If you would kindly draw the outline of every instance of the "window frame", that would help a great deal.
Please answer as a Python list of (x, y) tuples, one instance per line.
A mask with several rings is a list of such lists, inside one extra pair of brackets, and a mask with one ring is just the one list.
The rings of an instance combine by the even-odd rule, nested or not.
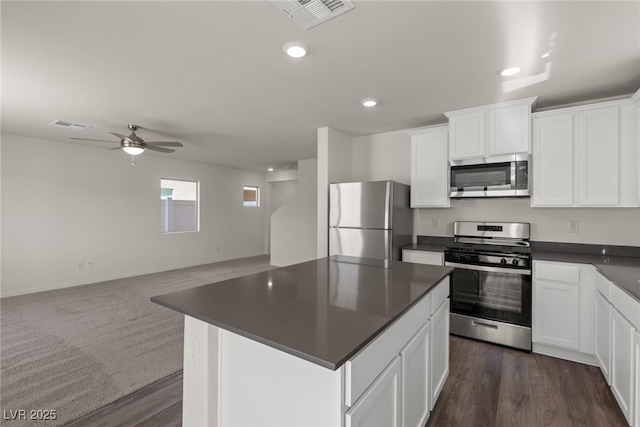
[[(169, 205), (166, 206), (167, 212), (163, 215), (163, 211), (161, 214), (160, 234), (164, 234), (189, 233), (200, 232), (200, 181), (192, 179), (181, 179), (160, 177), (160, 191), (161, 209), (163, 208), (162, 203), (162, 199), (169, 199), (173, 200), (173, 198), (164, 198), (162, 192), (167, 188), (163, 186), (163, 181), (171, 181), (195, 184), (195, 214), (194, 227), (193, 229), (177, 230), (169, 229), (168, 224), (169, 218)], [(175, 190), (176, 189), (172, 189), (172, 196)], [(163, 216), (165, 222), (163, 225)]]

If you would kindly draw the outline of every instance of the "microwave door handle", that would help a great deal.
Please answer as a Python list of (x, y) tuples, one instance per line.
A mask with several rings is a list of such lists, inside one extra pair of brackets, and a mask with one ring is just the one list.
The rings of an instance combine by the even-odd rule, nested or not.
[(513, 161), (510, 164), (510, 188), (513, 190), (517, 189), (516, 188), (516, 170), (517, 162)]

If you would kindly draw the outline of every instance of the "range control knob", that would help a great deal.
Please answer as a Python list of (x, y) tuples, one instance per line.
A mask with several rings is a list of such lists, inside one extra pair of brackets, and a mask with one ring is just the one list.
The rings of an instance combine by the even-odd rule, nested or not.
[(500, 262), (504, 265), (507, 264), (507, 260), (504, 258), (502, 258)]
[(513, 259), (512, 261), (512, 265), (515, 267), (517, 267), (519, 264), (519, 260), (517, 259)]

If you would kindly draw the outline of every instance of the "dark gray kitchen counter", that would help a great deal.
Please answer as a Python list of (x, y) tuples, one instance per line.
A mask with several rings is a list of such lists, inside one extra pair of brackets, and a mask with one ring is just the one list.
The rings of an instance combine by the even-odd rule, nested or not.
[(534, 260), (541, 260), (576, 263), (591, 264), (607, 278), (633, 297), (640, 302), (640, 257), (629, 256), (601, 255), (586, 253), (577, 253), (534, 250), (532, 254)]
[(333, 370), (338, 368), (410, 308), (453, 270), (452, 268), (399, 262), (394, 262), (386, 269), (379, 261), (356, 258), (341, 260), (332, 257), (316, 260), (167, 294), (152, 297), (151, 301), (197, 319), (249, 338)]

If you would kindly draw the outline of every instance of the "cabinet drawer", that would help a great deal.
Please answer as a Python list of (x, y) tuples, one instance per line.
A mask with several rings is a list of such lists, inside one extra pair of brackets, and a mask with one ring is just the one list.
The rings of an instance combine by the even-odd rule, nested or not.
[(402, 261), (407, 262), (424, 264), (435, 265), (444, 265), (444, 253), (415, 250), (407, 250), (403, 250)]
[(580, 269), (579, 265), (560, 263), (541, 261), (536, 261), (534, 264), (534, 274), (536, 279), (541, 279), (553, 281), (578, 284), (580, 280)]
[(437, 285), (431, 290), (431, 309), (430, 314), (433, 315), (448, 297), (450, 292), (450, 276), (447, 276)]
[(611, 301), (612, 283), (607, 279), (600, 273), (596, 272), (594, 279), (595, 286), (596, 290), (600, 292), (606, 299), (606, 300)]
[(623, 315), (636, 329), (640, 330), (640, 303), (617, 286), (613, 285), (611, 288), (611, 300), (613, 307)]
[(345, 389), (345, 402), (346, 406), (352, 406), (355, 402), (390, 362), (416, 333), (429, 319), (431, 310), (431, 292), (423, 298), (411, 309), (391, 325), (378, 337), (359, 352), (351, 359), (345, 363), (346, 370)]

